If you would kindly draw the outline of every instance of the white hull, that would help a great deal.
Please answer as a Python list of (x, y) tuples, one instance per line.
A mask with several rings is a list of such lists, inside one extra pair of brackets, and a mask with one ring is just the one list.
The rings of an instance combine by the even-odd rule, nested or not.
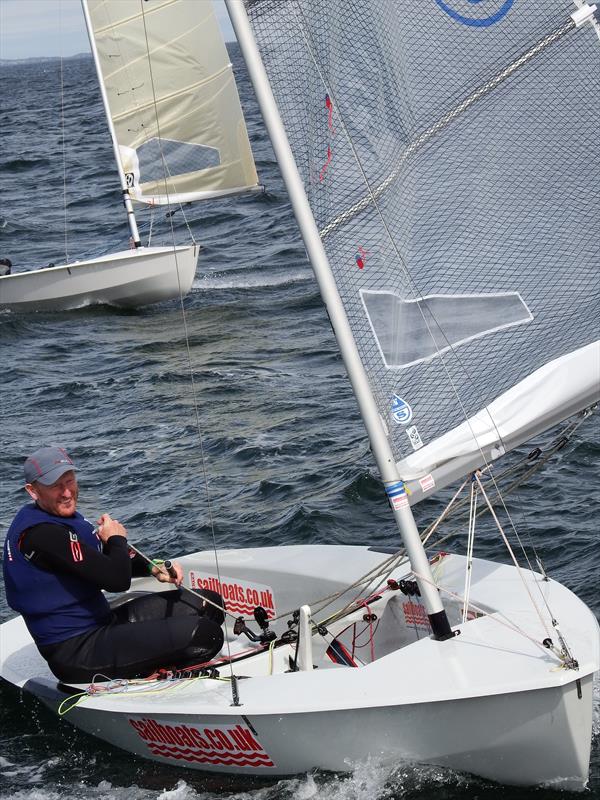
[[(233, 706), (229, 681), (208, 679), (132, 686), (127, 692), (94, 694), (68, 712), (66, 718), (82, 729), (132, 753), (161, 762), (196, 769), (267, 776), (300, 773), (316, 768), (343, 772), (368, 759), (389, 765), (405, 761), (442, 765), (507, 784), (583, 789), (587, 778), (592, 730), (592, 678), (599, 665), (600, 643), (597, 621), (585, 605), (563, 586), (530, 574), (526, 578), (530, 591), (544, 593), (580, 666), (578, 670), (561, 668), (552, 653), (538, 644), (546, 636), (514, 568), (475, 560), (472, 582), (472, 602), (491, 613), (458, 625), (458, 604), (447, 603), (450, 619), (461, 635), (444, 643), (430, 639), (416, 598), (408, 598), (398, 591), (385, 591), (368, 606), (379, 618), (372, 645), (357, 650), (363, 663), (356, 668), (333, 664), (325, 654), (328, 643), (319, 634), (312, 637), (312, 661), (320, 669), (288, 672), (295, 645), (285, 644), (271, 653), (259, 652), (235, 665), (241, 706)], [(275, 613), (298, 607), (302, 600), (315, 600), (346, 584), (385, 558), (365, 548), (310, 546), (223, 551), (218, 558), (230, 605), (271, 601)], [(0, 626), (1, 674), (5, 679), (34, 693), (53, 710), (75, 690), (60, 690), (32, 643), (19, 617)], [(199, 553), (182, 558), (188, 586), (214, 573), (212, 553)], [(447, 555), (441, 562), (440, 585), (457, 592), (464, 577), (464, 558)], [(364, 632), (363, 607), (342, 622), (329, 624), (329, 632), (351, 648), (347, 626), (356, 622)], [(535, 642), (499, 622), (504, 615), (518, 624)], [(233, 639), (232, 650), (245, 650), (252, 645), (244, 639)], [(133, 588), (157, 588), (147, 578)], [(285, 630), (285, 619), (273, 625), (278, 632)], [(219, 668), (222, 679), (229, 675), (229, 667)], [(404, 567), (393, 574), (399, 580)]]
[(133, 308), (183, 296), (190, 291), (195, 273), (198, 255), (198, 245), (171, 247), (146, 247), (118, 252), (100, 258), (0, 277), (0, 308), (23, 312), (68, 310), (88, 305), (103, 303), (126, 308)]

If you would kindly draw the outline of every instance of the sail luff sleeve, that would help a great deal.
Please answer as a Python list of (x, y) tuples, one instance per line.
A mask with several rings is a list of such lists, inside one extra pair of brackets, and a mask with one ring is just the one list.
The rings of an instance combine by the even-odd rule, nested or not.
[(211, 198), (258, 187), (258, 180), (232, 67), (211, 2), (198, 3), (193, 0), (156, 0), (146, 3), (130, 0), (108, 3), (103, 0), (88, 0), (95, 39), (103, 69), (105, 87), (122, 163), (131, 196), (140, 203), (167, 204), (173, 196), (183, 200)]
[[(590, 157), (589, 142), (595, 142), (600, 125), (600, 49), (593, 25), (574, 26), (571, 2), (548, 0), (544, 4), (441, 2), (430, 0), (428, 14), (408, 0), (369, 0), (350, 4), (341, 0), (253, 0), (246, 7), (353, 333), (397, 462), (404, 467), (434, 451), (438, 441), (476, 417), (541, 369), (600, 340), (600, 240), (598, 236), (600, 162)], [(570, 397), (548, 392), (551, 407), (523, 426), (523, 435), (555, 422), (591, 398), (593, 391)], [(487, 414), (492, 436), (502, 442), (502, 421)]]

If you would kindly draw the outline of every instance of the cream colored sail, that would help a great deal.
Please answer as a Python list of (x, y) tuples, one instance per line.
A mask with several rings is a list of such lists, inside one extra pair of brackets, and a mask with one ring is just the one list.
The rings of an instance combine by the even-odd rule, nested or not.
[(87, 4), (99, 69), (117, 143), (117, 148), (130, 196), (135, 200), (151, 205), (205, 199), (257, 188), (258, 180), (230, 60), (210, 0), (88, 0)]

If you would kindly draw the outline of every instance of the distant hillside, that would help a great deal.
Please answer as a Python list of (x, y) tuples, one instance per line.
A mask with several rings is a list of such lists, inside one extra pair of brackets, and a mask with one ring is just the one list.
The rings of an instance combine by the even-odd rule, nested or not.
[[(42, 57), (32, 57), (20, 59), (4, 59), (0, 58), (0, 67), (5, 66), (11, 66), (20, 64), (24, 64), (48, 62), (55, 62), (60, 60), (62, 56), (46, 56)], [(70, 56), (62, 57), (64, 61), (67, 61), (81, 59), (87, 59), (91, 58), (91, 52), (83, 52), (85, 53), (80, 53)]]

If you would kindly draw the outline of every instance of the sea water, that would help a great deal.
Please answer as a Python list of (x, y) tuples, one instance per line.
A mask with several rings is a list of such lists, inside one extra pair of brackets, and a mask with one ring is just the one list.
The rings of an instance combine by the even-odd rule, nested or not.
[[(91, 520), (107, 510), (126, 524), (132, 541), (151, 555), (168, 557), (207, 548), (312, 543), (399, 545), (399, 541), (337, 349), (303, 249), (262, 122), (235, 50), (232, 51), (264, 194), (187, 207), (172, 218), (176, 235), (185, 241), (188, 228), (203, 247), (193, 289), (181, 308), (176, 301), (128, 313), (100, 306), (67, 313), (21, 315), (0, 312), (1, 385), (0, 534), (26, 498), (21, 487), (23, 456), (43, 443), (64, 443), (80, 465), (80, 508)], [(10, 257), (17, 270), (126, 248), (128, 235), (91, 59), (84, 57), (61, 62), (49, 60), (5, 65), (0, 68), (0, 94), (3, 99), (0, 164), (1, 198), (0, 257)], [(313, 774), (271, 781), (209, 775), (138, 759), (76, 730), (31, 698), (3, 682), (0, 686), (0, 800), (139, 800), (147, 798), (166, 800), (421, 800), (530, 799), (557, 795), (545, 789), (514, 789), (433, 767), (398, 764), (391, 770), (367, 760), (345, 775)], [(534, 540), (549, 574), (569, 586), (598, 613), (598, 549), (600, 433), (597, 418), (584, 424), (566, 448), (510, 498), (510, 511), (527, 541)], [(483, 522), (475, 544), (475, 555), (508, 560), (497, 535)], [(158, 242), (168, 236), (170, 222), (159, 212), (140, 218), (143, 234)], [(589, 797), (600, 798), (599, 721), (597, 697)], [(415, 509), (420, 525), (430, 521), (442, 505), (434, 500)], [(465, 538), (458, 530), (445, 548), (464, 552)], [(0, 592), (0, 619), (12, 616)], [(419, 681), (419, 675), (402, 675), (398, 680)]]

